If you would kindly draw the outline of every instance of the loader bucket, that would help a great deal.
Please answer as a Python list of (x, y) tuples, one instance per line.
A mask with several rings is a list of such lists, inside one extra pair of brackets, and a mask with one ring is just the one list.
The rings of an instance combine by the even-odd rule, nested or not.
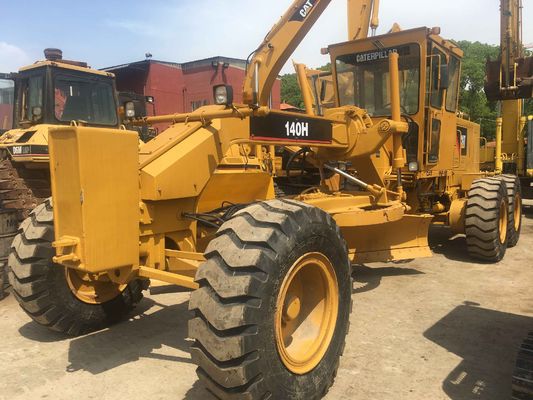
[(139, 262), (139, 225), (138, 138), (136, 133), (114, 129), (106, 129), (70, 126), (51, 130), (49, 136), (50, 167), (54, 218), (56, 256), (53, 261), (69, 267), (93, 273), (119, 268), (136, 266)]

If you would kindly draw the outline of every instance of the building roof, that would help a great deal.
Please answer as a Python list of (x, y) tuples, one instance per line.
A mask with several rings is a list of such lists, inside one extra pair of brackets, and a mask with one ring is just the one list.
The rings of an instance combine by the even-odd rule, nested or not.
[(232, 67), (239, 68), (244, 70), (246, 67), (246, 60), (227, 57), (218, 56), (182, 63), (178, 63), (158, 60), (148, 59), (125, 64), (102, 68), (103, 71), (111, 72), (123, 69), (130, 69), (147, 70), (149, 65), (153, 63), (160, 64), (173, 67), (184, 70), (192, 69), (207, 66), (211, 66), (215, 63), (222, 64), (227, 64)]

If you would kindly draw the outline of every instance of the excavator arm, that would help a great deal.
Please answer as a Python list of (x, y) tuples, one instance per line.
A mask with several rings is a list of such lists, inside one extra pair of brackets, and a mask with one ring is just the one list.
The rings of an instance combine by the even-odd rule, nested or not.
[(279, 21), (266, 36), (261, 44), (255, 52), (251, 61), (248, 66), (243, 89), (243, 99), (246, 104), (261, 106), (268, 106), (272, 87), (279, 73), (291, 55), (332, 0), (295, 0)]
[[(291, 55), (330, 3), (332, 0), (295, 0), (279, 21), (266, 36), (261, 44), (254, 53), (248, 66), (243, 89), (243, 97), (244, 103), (257, 106), (268, 106), (272, 87), (279, 73)], [(374, 32), (378, 25), (378, 18), (379, 0), (348, 0), (348, 15), (349, 39), (360, 39), (368, 36), (369, 27)]]
[(372, 32), (372, 36), (374, 35), (379, 25), (379, 8), (380, 0), (347, 0), (348, 12), (348, 24), (349, 40), (365, 39), (364, 38), (368, 37), (369, 28)]
[(522, 0), (501, 0), (500, 5), (501, 22), (500, 25), (500, 55), (498, 60), (487, 62), (485, 90), (488, 99), (492, 101), (522, 99), (533, 97), (533, 57), (524, 57), (522, 38)]

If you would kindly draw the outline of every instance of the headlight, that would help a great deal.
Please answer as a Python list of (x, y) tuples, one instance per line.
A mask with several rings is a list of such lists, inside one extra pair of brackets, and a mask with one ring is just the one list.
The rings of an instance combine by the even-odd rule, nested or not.
[(231, 86), (227, 85), (219, 85), (214, 87), (214, 100), (215, 104), (220, 105), (231, 105), (233, 102), (233, 90)]
[(419, 166), (418, 162), (414, 161), (409, 163), (408, 168), (410, 172), (417, 172), (419, 170)]
[(126, 102), (124, 106), (125, 110), (125, 114), (127, 118), (134, 118), (135, 116), (135, 106), (133, 102), (129, 101), (130, 102)]

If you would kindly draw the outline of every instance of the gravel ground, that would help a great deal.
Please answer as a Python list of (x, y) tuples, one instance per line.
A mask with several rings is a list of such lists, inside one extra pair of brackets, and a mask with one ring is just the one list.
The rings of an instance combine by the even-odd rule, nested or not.
[[(354, 267), (354, 308), (346, 348), (336, 381), (326, 399), (375, 400), (510, 399), (510, 381), (516, 350), (528, 331), (533, 330), (533, 210), (529, 209), (525, 218), (521, 240), (518, 247), (509, 250), (504, 260), (496, 266), (473, 263), (465, 255), (465, 243), (462, 237), (451, 237), (446, 229), (433, 229), (430, 242), (436, 256), (399, 264), (375, 264)], [(35, 399), (129, 399), (170, 399), (209, 400), (214, 399), (198, 383), (188, 352), (187, 325), (187, 292), (177, 292), (170, 287), (157, 287), (143, 300), (130, 320), (103, 331), (74, 339), (50, 332), (30, 321), (10, 295), (0, 303), (0, 399), (12, 400)]]

